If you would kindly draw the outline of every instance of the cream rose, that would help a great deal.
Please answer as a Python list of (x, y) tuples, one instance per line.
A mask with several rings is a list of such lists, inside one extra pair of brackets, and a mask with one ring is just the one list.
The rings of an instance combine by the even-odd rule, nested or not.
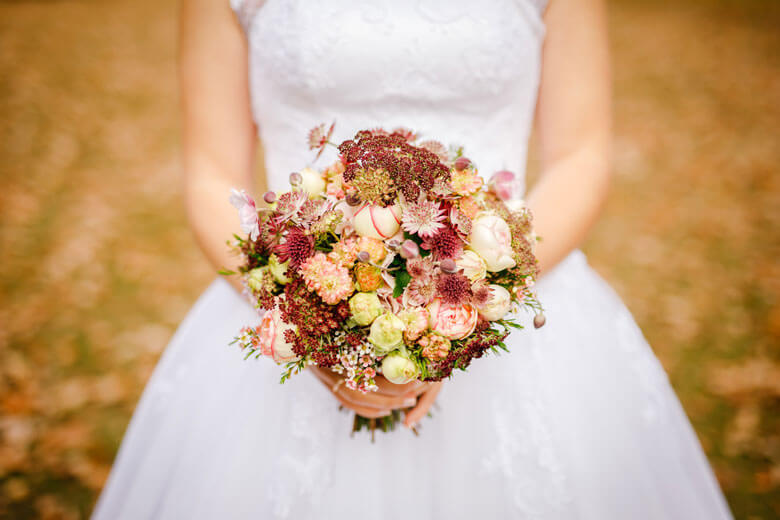
[(276, 308), (265, 313), (258, 328), (258, 337), (260, 344), (260, 349), (263, 354), (273, 358), (279, 364), (295, 360), (297, 358), (292, 349), (292, 345), (285, 340), (285, 331), (290, 330), (295, 330), (294, 326), (286, 323), (282, 320), (280, 311)]
[(301, 188), (308, 194), (311, 199), (319, 196), (324, 193), (326, 186), (326, 181), (320, 173), (314, 169), (309, 167), (306, 167), (300, 171), (302, 179)]
[(487, 270), (486, 262), (476, 253), (470, 250), (465, 250), (456, 261), (456, 265), (459, 270), (463, 270), (463, 273), (472, 283), (485, 278)]
[(368, 237), (382, 240), (390, 238), (398, 232), (400, 228), (401, 216), (401, 209), (396, 205), (386, 207), (382, 207), (377, 205), (364, 205), (356, 210), (352, 218), (352, 224), (356, 232), (363, 237)]
[(431, 330), (451, 340), (460, 339), (464, 338), (473, 332), (477, 322), (478, 317), (478, 313), (476, 309), (470, 305), (455, 305), (443, 303), (440, 298), (436, 298), (429, 304), (427, 308), (429, 315), (429, 323)]
[(417, 377), (419, 373), (419, 369), (413, 361), (399, 352), (393, 352), (385, 357), (382, 361), (382, 372), (385, 378), (392, 383), (397, 384), (405, 384), (411, 381)]
[(371, 325), (370, 331), (368, 339), (374, 345), (377, 355), (385, 355), (403, 345), (403, 333), (405, 329), (404, 322), (397, 316), (391, 313), (386, 313), (375, 319)]
[(360, 326), (366, 326), (371, 324), (383, 311), (383, 307), (376, 293), (374, 292), (359, 292), (350, 298), (349, 305), (352, 319)]
[(504, 317), (509, 311), (511, 303), (511, 295), (505, 288), (499, 285), (492, 284), (488, 286), (490, 293), (490, 297), (486, 303), (478, 307), (479, 314), (487, 320), (492, 321), (498, 320)]
[(513, 267), (517, 264), (512, 257), (513, 253), (511, 243), (512, 238), (510, 229), (505, 220), (496, 215), (488, 213), (482, 213), (477, 215), (472, 224), (472, 229), (469, 239), (469, 248), (478, 254), (485, 261), (488, 271), (496, 272)]

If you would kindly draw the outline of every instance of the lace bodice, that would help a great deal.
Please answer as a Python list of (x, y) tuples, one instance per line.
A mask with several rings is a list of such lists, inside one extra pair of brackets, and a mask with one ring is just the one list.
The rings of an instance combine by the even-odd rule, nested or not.
[[(230, 0), (248, 37), (250, 82), (253, 113), (264, 145), (269, 188), (284, 189), (288, 174), (313, 160), (305, 144), (307, 131), (318, 123), (336, 121), (335, 141), (350, 138), (357, 129), (381, 126), (389, 129), (405, 125), (425, 137), (464, 147), (485, 176), (499, 169), (510, 169), (523, 176), (526, 158), (526, 148), (536, 102), (544, 28), (541, 17), (545, 0), (491, 0), (480, 2), (462, 0), (330, 1), (292, 0)], [(519, 197), (524, 189), (521, 183), (517, 188)]]

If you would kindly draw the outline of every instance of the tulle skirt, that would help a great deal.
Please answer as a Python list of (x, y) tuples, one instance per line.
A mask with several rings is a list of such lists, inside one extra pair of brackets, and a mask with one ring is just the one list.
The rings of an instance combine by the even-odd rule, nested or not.
[[(227, 345), (241, 325), (259, 321), (255, 312), (224, 280), (216, 280), (201, 296), (168, 345), (135, 411), (108, 481), (94, 512), (95, 519), (325, 518), (420, 519), (441, 518), (604, 519), (726, 519), (732, 517), (698, 441), (662, 369), (627, 309), (609, 286), (588, 266), (584, 255), (577, 250), (538, 283), (538, 295), (546, 310), (547, 325), (514, 332), (507, 341), (511, 353), (475, 360), (469, 370), (444, 383), (431, 418), (422, 419), (419, 437), (404, 428), (388, 434), (377, 434), (374, 444), (364, 431), (351, 438), (352, 414), (340, 410), (330, 392), (308, 372), (279, 385), (280, 368), (268, 359), (245, 360), (237, 347)], [(530, 314), (522, 318), (530, 326)]]

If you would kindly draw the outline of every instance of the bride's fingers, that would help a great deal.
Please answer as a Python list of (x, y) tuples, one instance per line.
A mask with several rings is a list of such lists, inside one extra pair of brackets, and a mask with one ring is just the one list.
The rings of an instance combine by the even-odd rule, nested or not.
[(430, 385), (428, 390), (420, 397), (418, 403), (414, 408), (407, 412), (404, 421), (404, 425), (408, 427), (413, 427), (424, 417), (435, 400), (442, 386), (442, 382), (437, 382)]
[(368, 393), (364, 393), (346, 388), (343, 383), (339, 384), (340, 376), (329, 371), (317, 370), (312, 371), (318, 379), (344, 404), (349, 402), (349, 407), (353, 409), (356, 407), (369, 408), (375, 410), (387, 410), (407, 408), (415, 405), (417, 401), (416, 394), (412, 394), (404, 396), (387, 396), (372, 392)]
[[(424, 392), (427, 388), (428, 384), (420, 381), (414, 381), (401, 385), (392, 383), (382, 376), (378, 375), (374, 378), (378, 388), (375, 393), (380, 395), (400, 397), (401, 396), (416, 396)], [(335, 385), (342, 377), (330, 370), (317, 367), (310, 367), (313, 373), (321, 380), (328, 382), (331, 385)]]
[(413, 406), (417, 403), (417, 399), (414, 395), (404, 396), (386, 396), (371, 392), (365, 394), (361, 392), (348, 389), (343, 387), (337, 389), (336, 395), (358, 406), (368, 407), (378, 409), (397, 409), (406, 408)]
[(384, 395), (393, 396), (397, 396), (406, 395), (412, 393), (418, 394), (425, 390), (427, 384), (419, 381), (414, 381), (404, 384), (396, 384), (392, 383), (382, 376), (378, 375), (374, 378), (378, 388), (377, 392)]
[(333, 394), (342, 405), (358, 414), (359, 415), (370, 419), (384, 417), (391, 414), (391, 410), (384, 410), (357, 406), (341, 397), (339, 394)]

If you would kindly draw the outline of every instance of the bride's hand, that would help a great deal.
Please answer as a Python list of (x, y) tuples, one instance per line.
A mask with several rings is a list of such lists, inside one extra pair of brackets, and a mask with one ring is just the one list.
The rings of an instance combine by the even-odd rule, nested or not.
[[(407, 414), (404, 422), (405, 426), (413, 426), (426, 412), (435, 399), (440, 383), (426, 383), (415, 381), (402, 385), (393, 384), (379, 374), (375, 378), (378, 388), (377, 392), (362, 393), (358, 391), (348, 389), (343, 383), (338, 382), (344, 378), (330, 370), (312, 366), (310, 368), (314, 374), (334, 395), (337, 400), (344, 406), (367, 418), (377, 418), (389, 415), (392, 410), (414, 407)], [(416, 399), (422, 394), (421, 400)]]

